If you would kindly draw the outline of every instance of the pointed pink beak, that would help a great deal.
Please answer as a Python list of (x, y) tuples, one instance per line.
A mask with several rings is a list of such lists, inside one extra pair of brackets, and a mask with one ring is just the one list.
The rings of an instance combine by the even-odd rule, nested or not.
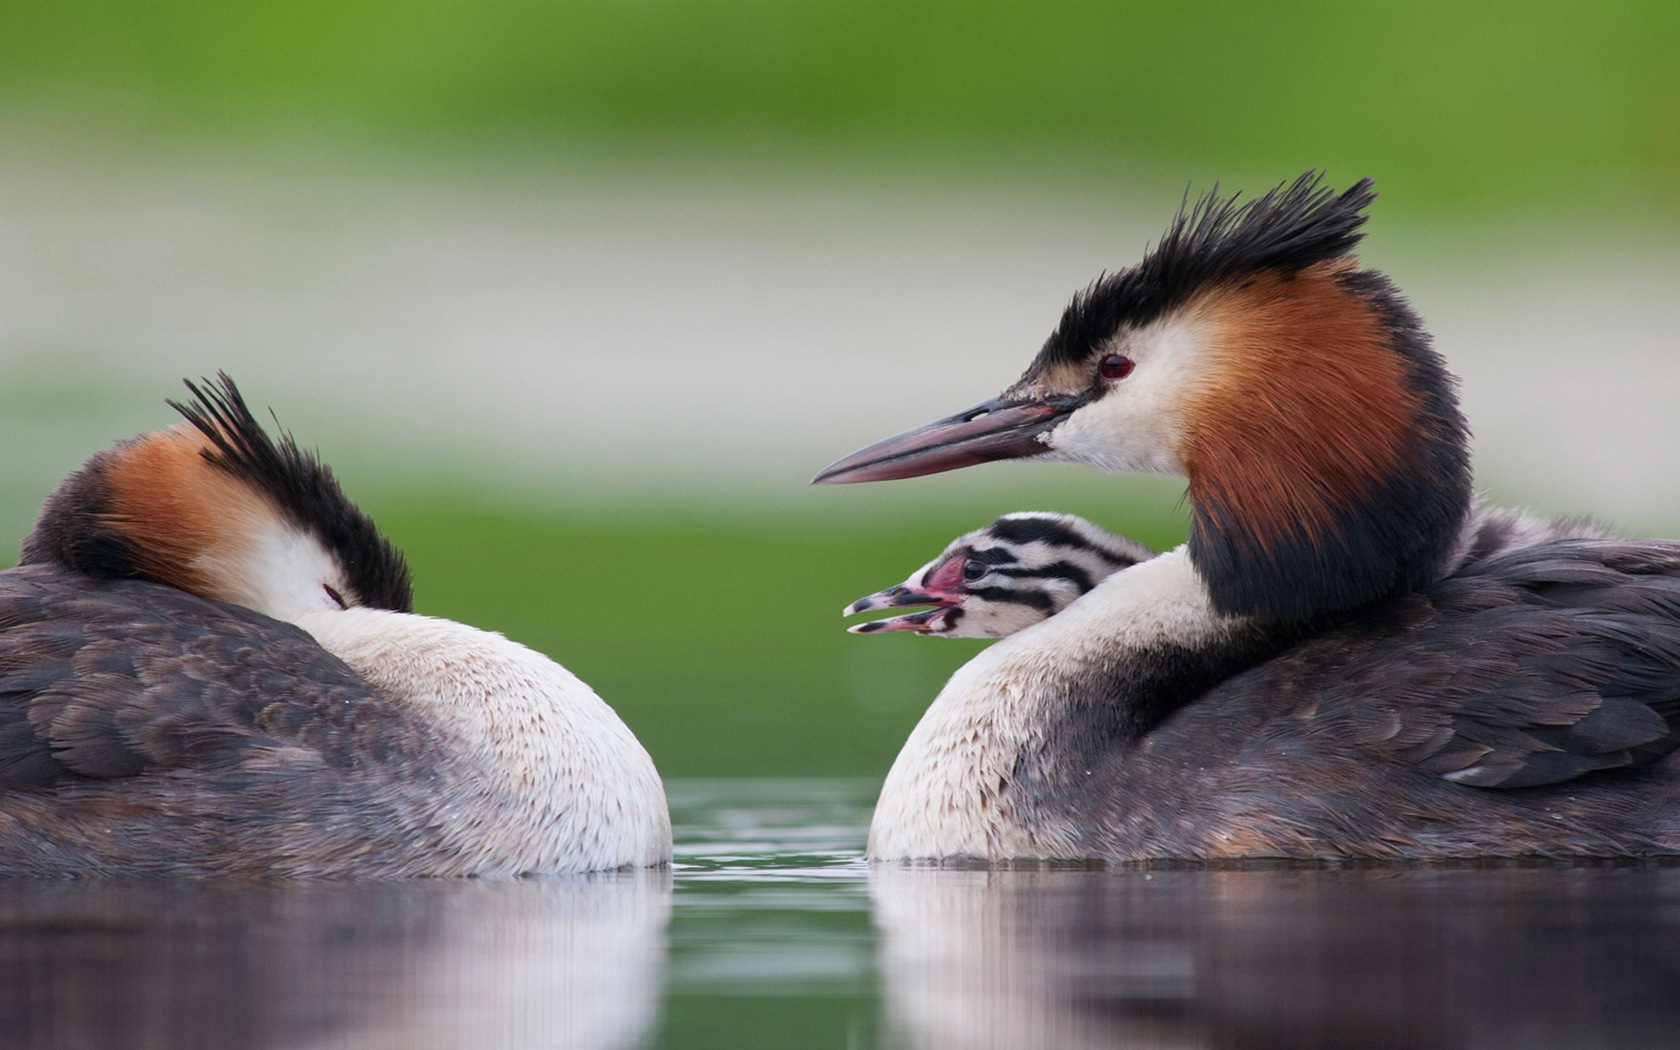
[(997, 398), (954, 415), (879, 441), (835, 462), (816, 475), (812, 484), (836, 484), (908, 478), (947, 471), (989, 461), (1040, 455), (1049, 451), (1039, 438), (1077, 408), (1077, 402), (1009, 401)]

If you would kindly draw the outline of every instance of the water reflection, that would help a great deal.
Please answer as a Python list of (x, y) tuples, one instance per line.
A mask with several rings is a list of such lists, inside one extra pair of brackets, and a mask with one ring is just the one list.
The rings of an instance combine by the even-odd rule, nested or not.
[(662, 871), (550, 880), (295, 884), (0, 882), (0, 1025), (7, 1047), (172, 1047), (313, 1046), (317, 1047), (634, 1046), (645, 1041), (657, 1018), (670, 908), (670, 874)]
[(691, 1047), (878, 1046), (878, 983), (862, 844), (879, 780), (782, 780), (688, 780), (667, 785), (676, 837), (675, 901), (664, 1015), (655, 1046)]
[(671, 871), (554, 880), (272, 884), (0, 880), (0, 1047), (606, 1047), (905, 1046), (922, 1047), (1672, 1047), (1680, 1018), (1680, 868), (1659, 866), (1225, 871), (953, 870), (868, 866), (860, 854), (877, 782), (716, 780), (669, 784), (678, 845)]
[(1680, 1012), (1680, 869), (1628, 867), (1194, 871), (975, 871), (889, 867), (870, 873), (889, 1031), (904, 1044), (922, 1047), (1340, 1047), (1672, 1046)]

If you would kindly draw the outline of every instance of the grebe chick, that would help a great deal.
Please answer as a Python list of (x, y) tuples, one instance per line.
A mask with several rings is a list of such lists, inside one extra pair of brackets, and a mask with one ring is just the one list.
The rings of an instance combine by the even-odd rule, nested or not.
[(899, 584), (855, 601), (843, 611), (848, 616), (871, 610), (932, 605), (932, 609), (851, 625), (849, 632), (864, 634), (898, 631), (966, 638), (1000, 638), (1054, 616), (1111, 574), (1155, 556), (1155, 552), (1134, 540), (1108, 532), (1078, 516), (1040, 512), (1010, 513), (951, 542), (942, 553)]
[[(860, 634), (907, 632), (957, 638), (1002, 638), (1054, 616), (1114, 573), (1158, 554), (1135, 540), (1105, 530), (1078, 516), (1045, 512), (1015, 512), (953, 540), (939, 555), (896, 585), (854, 601), (843, 610), (844, 617), (882, 609), (930, 606), (934, 608), (850, 625), (847, 631)], [(1451, 562), (1455, 570), (1475, 560), (1557, 539), (1618, 539), (1618, 534), (1582, 517), (1549, 518), (1519, 509), (1477, 505), (1462, 536), (1461, 551)]]
[(49, 498), (17, 568), (0, 573), (0, 873), (33, 875), (452, 876), (565, 872), (660, 864), (672, 855), (664, 789), (649, 757), (611, 708), (562, 666), (500, 635), (410, 612), (409, 573), (401, 556), (343, 493), (329, 469), (285, 436), (272, 440), (223, 374), (176, 407), (187, 421), (96, 454)]
[(1212, 193), (1184, 211), (1139, 265), (1103, 277), (1074, 299), (1026, 372), (996, 399), (857, 451), (817, 475), (825, 483), (905, 478), (1006, 458), (1035, 458), (1186, 477), (1191, 517), (1188, 544), (1110, 577), (1058, 615), (995, 644), (961, 667), (929, 708), (889, 772), (871, 828), (869, 855), (879, 858), (1085, 859), (1610, 856), (1680, 854), (1680, 544), (1610, 538), (1593, 526), (1475, 508), (1466, 431), (1450, 375), (1399, 290), (1352, 257), (1373, 193), (1368, 179), (1337, 195), (1311, 173), (1244, 204)]

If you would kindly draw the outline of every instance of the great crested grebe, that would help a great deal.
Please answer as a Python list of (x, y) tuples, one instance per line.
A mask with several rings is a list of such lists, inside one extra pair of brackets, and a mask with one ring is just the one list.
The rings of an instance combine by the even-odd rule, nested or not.
[(849, 632), (864, 634), (896, 631), (964, 638), (1001, 638), (1055, 615), (1115, 572), (1155, 556), (1155, 552), (1128, 537), (1115, 535), (1077, 516), (1042, 512), (1015, 512), (955, 539), (935, 558), (899, 584), (849, 604), (842, 615), (889, 608), (930, 606), (934, 608), (851, 625)]
[(410, 612), (409, 572), (401, 556), (343, 493), (330, 470), (284, 435), (270, 439), (224, 374), (175, 407), (187, 422), (125, 442), (94, 456), (49, 498), (16, 568), (0, 573), (0, 873), (42, 875), (450, 876), (569, 872), (661, 864), (671, 857), (672, 837), (662, 784), (650, 758), (612, 709), (564, 667), (497, 634)]
[(1102, 278), (1076, 297), (1025, 375), (995, 400), (867, 447), (821, 472), (818, 483), (905, 478), (992, 460), (1031, 457), (1187, 477), (1192, 517), (1188, 544), (1116, 574), (1056, 615), (1005, 638), (959, 669), (923, 717), (889, 774), (870, 830), (874, 858), (1090, 859), (1419, 857), (1665, 854), (1680, 848), (1680, 544), (1616, 539), (1590, 525), (1473, 508), (1466, 434), (1450, 378), (1417, 317), (1388, 280), (1351, 257), (1373, 193), (1368, 179), (1337, 196), (1311, 174), (1244, 204), (1212, 194), (1184, 212), (1139, 265)]

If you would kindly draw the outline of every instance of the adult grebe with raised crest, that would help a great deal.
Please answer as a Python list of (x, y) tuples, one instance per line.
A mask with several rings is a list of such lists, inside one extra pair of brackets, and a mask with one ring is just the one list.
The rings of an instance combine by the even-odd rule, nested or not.
[(1184, 212), (1139, 265), (1102, 278), (1076, 297), (1025, 374), (996, 399), (860, 450), (819, 474), (828, 483), (905, 478), (998, 459), (1030, 457), (1186, 477), (1192, 522), (1187, 545), (1114, 574), (1057, 614), (1006, 637), (959, 670), (931, 706), (891, 769), (872, 823), (869, 852), (874, 858), (1097, 859), (1298, 857), (1304, 858), (1671, 854), (1680, 840), (1680, 544), (1615, 538), (1595, 526), (1480, 510), (1473, 501), (1466, 431), (1450, 377), (1417, 316), (1389, 281), (1351, 256), (1374, 194), (1368, 179), (1337, 195), (1312, 173), (1244, 204), (1212, 193)]

